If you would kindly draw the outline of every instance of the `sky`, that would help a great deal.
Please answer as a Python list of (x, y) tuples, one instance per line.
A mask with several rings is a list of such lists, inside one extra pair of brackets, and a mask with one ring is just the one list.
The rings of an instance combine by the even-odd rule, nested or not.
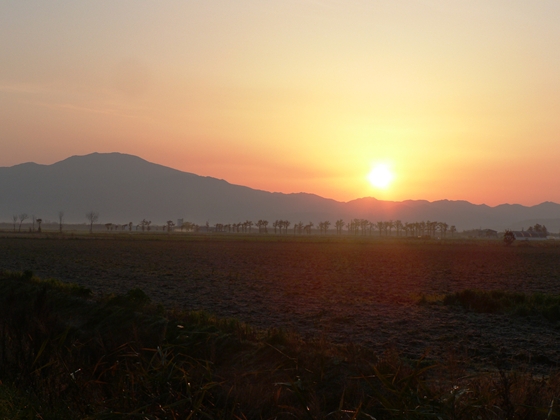
[[(158, 164), (259, 189), (285, 193), (306, 192), (343, 201), (369, 196), (384, 200), (463, 200), (492, 206), (504, 203), (533, 205), (546, 201), (560, 202), (560, 34), (560, 3), (556, 0), (394, 0), (390, 1), (286, 0), (183, 0), (172, 1), (120, 0), (73, 1), (2, 0), (0, 8), (0, 167), (27, 162), (51, 164), (71, 156), (100, 152), (129, 153)], [(392, 182), (370, 183), (372, 170), (380, 165), (391, 173)]]

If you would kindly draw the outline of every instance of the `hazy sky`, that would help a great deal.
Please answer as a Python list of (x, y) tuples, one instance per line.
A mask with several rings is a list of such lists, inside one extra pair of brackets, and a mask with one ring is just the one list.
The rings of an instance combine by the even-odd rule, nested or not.
[[(373, 1), (293, 0), (61, 1), (3, 0), (0, 4), (0, 167), (30, 161), (49, 164), (73, 155), (114, 151), (137, 155), (152, 162), (269, 191), (309, 192), (344, 201), (365, 196), (394, 200), (417, 199), (461, 199), (494, 205), (506, 202), (530, 205), (560, 199), (560, 0)], [(366, 177), (374, 165), (381, 162), (389, 166), (396, 177), (386, 191), (372, 186)]]

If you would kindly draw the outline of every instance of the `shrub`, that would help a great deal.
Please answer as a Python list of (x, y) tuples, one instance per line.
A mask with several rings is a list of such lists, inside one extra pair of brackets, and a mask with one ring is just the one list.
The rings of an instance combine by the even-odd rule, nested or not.
[(503, 241), (506, 246), (508, 246), (512, 244), (516, 239), (514, 233), (510, 230), (506, 230), (503, 236)]

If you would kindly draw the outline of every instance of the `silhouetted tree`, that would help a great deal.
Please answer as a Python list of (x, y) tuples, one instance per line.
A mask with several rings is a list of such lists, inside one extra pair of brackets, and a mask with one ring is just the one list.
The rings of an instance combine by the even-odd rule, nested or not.
[(18, 231), (21, 232), (21, 226), (24, 220), (26, 220), (28, 217), (29, 216), (25, 213), (21, 213), (19, 216), (19, 227)]
[(393, 229), (395, 225), (393, 221), (394, 220), (389, 220), (386, 225), (388, 230), (388, 235), (391, 236), (392, 230)]
[(342, 234), (342, 230), (345, 224), (343, 220), (341, 219), (340, 219), (335, 222), (335, 225), (338, 236)]
[(455, 234), (457, 230), (455, 226), (453, 224), (449, 229), (451, 233), (451, 237), (453, 238), (454, 234), (454, 232)]
[(439, 225), (440, 232), (445, 239), (447, 232), (449, 226), (448, 224), (444, 222), (440, 222)]
[(404, 232), (405, 237), (407, 237), (409, 235), (410, 225), (408, 222), (405, 222), (403, 225), (402, 229)]
[(41, 232), (41, 226), (42, 220), (43, 219), (39, 218), (37, 220), (36, 218), (37, 225), (38, 223), (38, 228), (37, 230), (40, 234)]
[(546, 227), (547, 226), (541, 225), (538, 223), (533, 226), (530, 226), (527, 230), (531, 232), (545, 233), (545, 234), (549, 233)]
[(331, 223), (328, 221), (322, 221), (324, 222), (319, 222), (318, 226), (319, 226), (320, 233), (325, 234), (327, 234), (328, 229)]
[(62, 233), (63, 220), (64, 214), (64, 210), (63, 212), (62, 210), (58, 212), (59, 224), (59, 232)]
[(91, 212), (86, 213), (86, 218), (90, 223), (90, 233), (92, 233), (93, 229), (93, 224), (97, 221), (99, 217), (99, 213), (94, 211), (89, 211)]
[(144, 219), (140, 222), (139, 226), (140, 226), (142, 231), (146, 231), (144, 230), (150, 231), (150, 226), (152, 222), (145, 219)]
[(396, 233), (399, 238), (400, 234), (400, 233), (403, 227), (403, 224), (401, 220), (396, 220), (394, 223), (394, 225), (396, 229)]
[(423, 221), (419, 223), (419, 236), (423, 236), (425, 232), (427, 225), (427, 223)]
[(379, 236), (381, 236), (384, 228), (384, 222), (380, 221), (379, 220), (376, 224), (377, 228), (379, 232)]
[(260, 219), (256, 224), (257, 225), (259, 229), (259, 233), (263, 233), (262, 232), (266, 233), (265, 223), (268, 224), (268, 222), (264, 220)]
[(365, 219), (361, 219), (359, 222), (360, 230), (361, 228), (361, 233), (362, 235), (366, 235), (368, 230), (369, 222), (369, 221)]

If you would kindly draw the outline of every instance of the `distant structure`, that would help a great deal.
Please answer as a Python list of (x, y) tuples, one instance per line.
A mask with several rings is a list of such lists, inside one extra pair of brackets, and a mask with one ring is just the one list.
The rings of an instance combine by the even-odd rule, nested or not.
[(177, 219), (177, 223), (176, 226), (179, 227), (183, 226), (183, 218), (179, 218), (181, 219)]
[(485, 238), (498, 238), (498, 233), (496, 230), (488, 229), (480, 229), (476, 232), (478, 233), (478, 237)]
[(548, 239), (548, 233), (546, 232), (538, 232), (533, 230), (529, 230), (525, 231), (511, 231), (514, 235), (516, 240), (522, 240), (533, 241), (544, 240)]
[(487, 238), (497, 239), (498, 237), (498, 233), (496, 230), (488, 229), (472, 229), (474, 230), (465, 231), (464, 233), (470, 238), (484, 238), (489, 239)]

